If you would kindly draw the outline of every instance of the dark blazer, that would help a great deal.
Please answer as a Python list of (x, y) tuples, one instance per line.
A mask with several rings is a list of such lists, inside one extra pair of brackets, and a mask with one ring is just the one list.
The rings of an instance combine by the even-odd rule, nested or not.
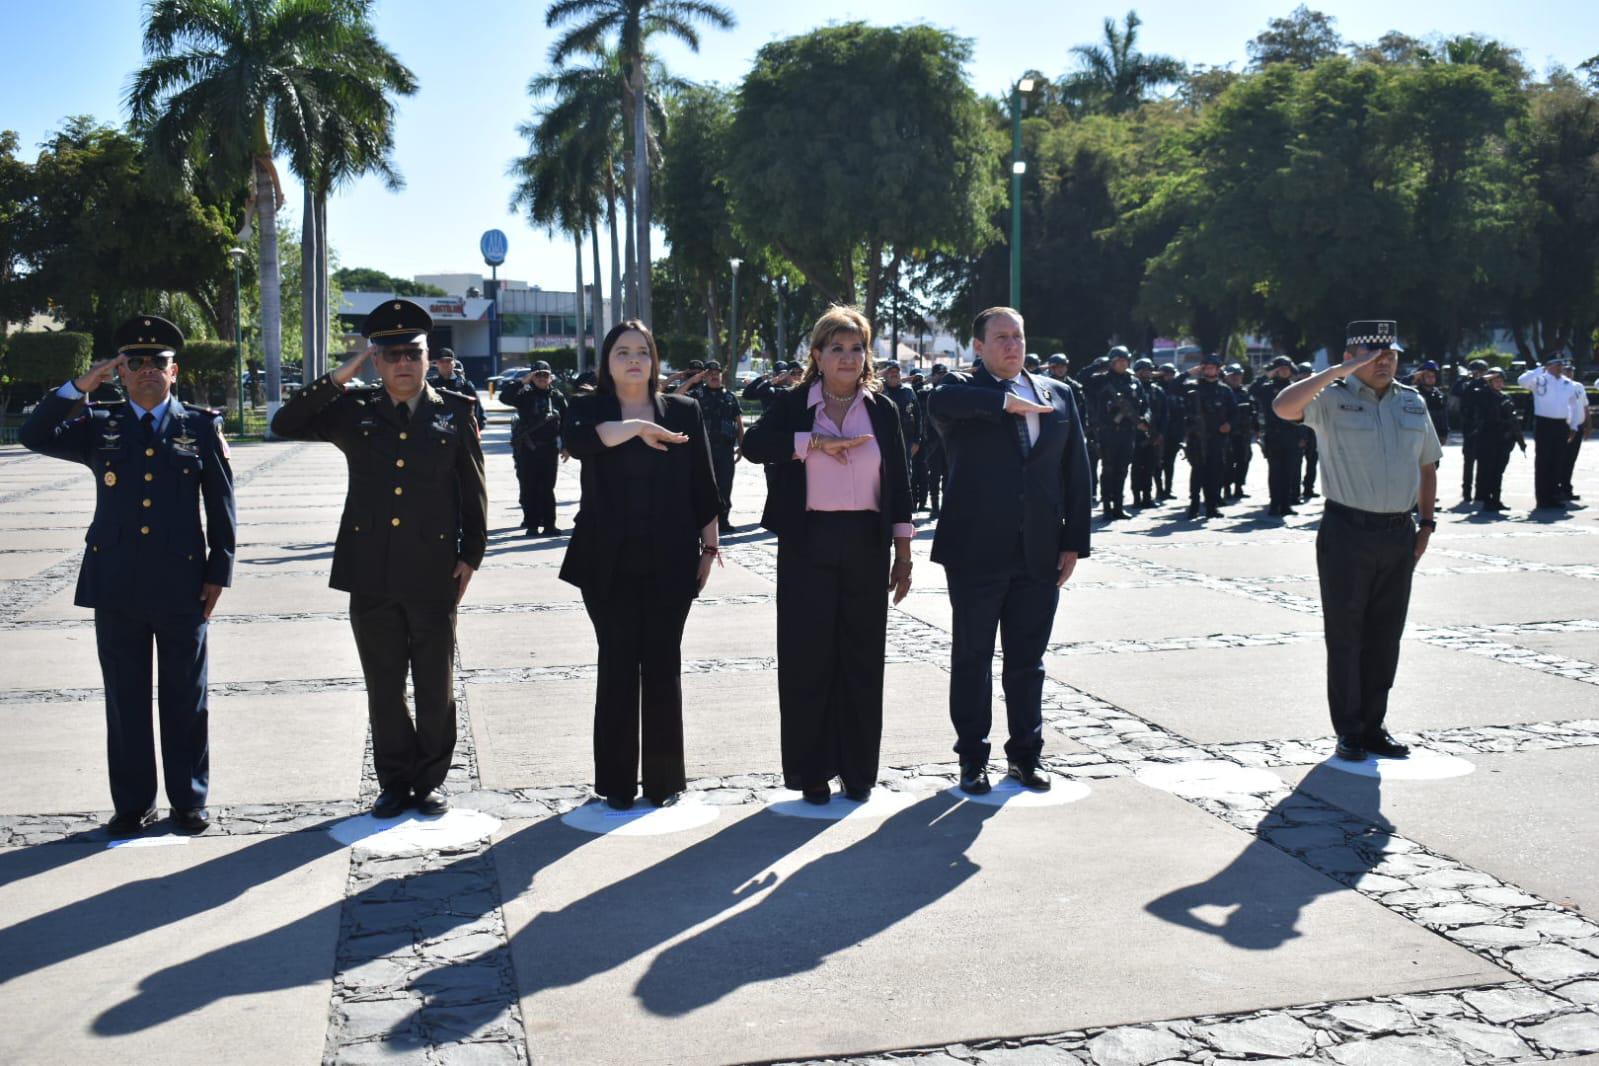
[[(803, 538), (808, 489), (804, 463), (794, 457), (794, 433), (812, 431), (816, 410), (808, 404), (810, 385), (799, 385), (778, 394), (770, 408), (745, 432), (741, 455), (753, 462), (769, 465), (772, 474), (761, 524), (782, 538)], [(882, 505), (879, 509), (883, 541), (889, 543), (893, 524), (912, 522), (912, 508), (906, 452), (899, 407), (890, 399), (868, 391), (864, 400), (880, 453)]]
[[(656, 394), (657, 424), (689, 437), (687, 444), (671, 445), (660, 457), (662, 474), (653, 481), (652, 510), (654, 573), (687, 596), (696, 596), (701, 529), (719, 516), (721, 505), (700, 408), (691, 397)], [(608, 594), (624, 538), (622, 488), (625, 480), (616, 469), (621, 448), (648, 446), (634, 439), (611, 449), (600, 440), (596, 429), (602, 423), (621, 420), (620, 404), (614, 394), (597, 392), (570, 399), (563, 434), (567, 450), (582, 463), (580, 508), (559, 574), (560, 578), (599, 598)]]
[(1040, 414), (1040, 435), (1025, 460), (1015, 427), (1016, 416), (1004, 413), (1005, 384), (980, 367), (970, 374), (949, 373), (929, 398), (929, 413), (942, 439), (946, 464), (944, 498), (931, 558), (953, 571), (982, 572), (1010, 566), (1010, 530), (1021, 534), (1026, 570), (1042, 581), (1057, 578), (1059, 552), (1074, 551), (1086, 558), (1090, 550), (1091, 479), (1082, 418), (1069, 387), (1041, 375), (1026, 373), (1037, 394), (1052, 404), (1054, 414)]
[(484, 462), (472, 398), (424, 386), (416, 411), (405, 423), (382, 388), (342, 388), (326, 374), (296, 394), (279, 409), (272, 422), (272, 433), (288, 439), (328, 441), (345, 454), (348, 470), (347, 492), (333, 559), (330, 587), (364, 595), (409, 600), (455, 602), (458, 584), (451, 575), (458, 560), (479, 569), (486, 549), (486, 487)]
[[(229, 586), (235, 558), (236, 520), (232, 474), (217, 412), (171, 399), (167, 414), (150, 445), (142, 444), (139, 421), (128, 403), (88, 404), (50, 394), (39, 403), (19, 431), (19, 440), (28, 450), (88, 466), (96, 481), (96, 506), (73, 602), (78, 606), (158, 613), (198, 613), (202, 584)], [(200, 517), (202, 502), (206, 516), (203, 532)]]

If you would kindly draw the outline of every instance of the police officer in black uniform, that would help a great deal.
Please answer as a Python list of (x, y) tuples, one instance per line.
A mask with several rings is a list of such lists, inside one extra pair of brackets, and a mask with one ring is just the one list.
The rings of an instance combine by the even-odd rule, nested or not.
[(1473, 420), (1481, 408), (1473, 402), (1474, 395), (1489, 385), (1484, 378), (1489, 366), (1483, 359), (1475, 359), (1466, 364), (1470, 375), (1456, 379), (1451, 389), (1451, 396), (1456, 399), (1461, 422), (1462, 438), (1462, 505), (1483, 500), (1485, 494), (1474, 486), (1477, 457), (1476, 448), (1481, 436), (1476, 430)]
[(477, 422), (480, 430), (486, 426), (486, 414), (475, 387), (465, 375), (450, 348), (440, 348), (433, 358), (426, 379), (427, 383), (437, 390), (450, 391), (470, 397), (474, 402)]
[(917, 391), (918, 406), (922, 419), (922, 447), (918, 453), (925, 463), (926, 473), (924, 484), (926, 495), (915, 500), (916, 509), (921, 509), (924, 503), (930, 504), (929, 515), (936, 520), (940, 515), (940, 500), (946, 469), (943, 442), (935, 422), (927, 416), (928, 404), (933, 392), (948, 373), (948, 367), (942, 363), (934, 363), (930, 370), (927, 384)]
[(1224, 366), (1224, 382), (1233, 393), (1238, 407), (1238, 419), (1233, 432), (1229, 434), (1229, 455), (1228, 470), (1224, 480), (1224, 495), (1237, 500), (1246, 496), (1245, 487), (1256, 435), (1256, 409), (1251, 395), (1243, 386), (1243, 369), (1240, 364), (1232, 363)]
[[(173, 323), (149, 313), (125, 321), (113, 337), (117, 353), (41, 400), (19, 431), (19, 441), (31, 451), (87, 465), (95, 477), (98, 498), (73, 602), (94, 611), (95, 634), (105, 688), (110, 789), (115, 813), (108, 826), (113, 836), (134, 836), (154, 821), (157, 778), (151, 716), (152, 642), (157, 665), (161, 755), (165, 790), (175, 828), (194, 834), (207, 829), (209, 768), (207, 681), (209, 618), (223, 588), (230, 585), (236, 546), (236, 518), (229, 455), (217, 411), (179, 402), (172, 392), (183, 335)], [(128, 400), (109, 404), (88, 403), (87, 397), (114, 377), (119, 379)]]
[(1262, 424), (1262, 446), (1268, 465), (1268, 513), (1277, 516), (1285, 516), (1297, 513), (1294, 508), (1301, 482), (1301, 463), (1304, 453), (1304, 428), (1297, 423), (1286, 421), (1276, 414), (1272, 405), (1277, 395), (1292, 384), (1293, 364), (1291, 358), (1279, 355), (1269, 363), (1267, 375), (1256, 381), (1255, 400)]
[(567, 411), (567, 398), (552, 385), (551, 369), (545, 361), (536, 361), (522, 378), (505, 384), (500, 393), (501, 402), (516, 409), (518, 416), (512, 434), (512, 453), (519, 485), (519, 500), (524, 518), (523, 526), (527, 536), (557, 535), (555, 491), (559, 462), (568, 458), (562, 444), (562, 430)]
[(916, 399), (915, 390), (903, 382), (901, 368), (897, 361), (885, 360), (877, 364), (881, 381), (881, 395), (893, 401), (899, 410), (901, 427), (908, 460), (920, 451), (922, 436), (922, 410)]
[(1153, 380), (1154, 364), (1149, 358), (1140, 358), (1133, 363), (1134, 374), (1143, 390), (1149, 411), (1147, 427), (1138, 431), (1132, 460), (1131, 475), (1134, 507), (1151, 506), (1155, 503), (1154, 492), (1159, 482), (1165, 438), (1169, 428), (1169, 398), (1166, 390)]
[(738, 448), (742, 445), (744, 427), (738, 400), (723, 384), (723, 372), (718, 361), (705, 362), (703, 379), (685, 392), (697, 400), (701, 409), (721, 503), (719, 530), (722, 534), (737, 532), (730, 520), (731, 499)]
[(1433, 360), (1424, 361), (1413, 376), (1411, 384), (1423, 397), (1440, 444), (1447, 443), (1450, 427), (1447, 406), (1449, 397), (1437, 386), (1439, 365)]
[(771, 372), (757, 377), (746, 386), (742, 393), (742, 400), (759, 402), (763, 415), (784, 391), (798, 381), (802, 368), (797, 363), (793, 364), (780, 360), (773, 361)]
[(1221, 494), (1229, 457), (1229, 436), (1237, 424), (1237, 406), (1233, 392), (1218, 379), (1222, 361), (1218, 355), (1210, 353), (1203, 356), (1198, 370), (1200, 375), (1186, 394), (1186, 431), (1185, 449), (1190, 466), (1189, 505), (1187, 514), (1190, 519), (1199, 517), (1202, 497), (1205, 517), (1220, 517)]
[(1129, 373), (1130, 353), (1125, 347), (1117, 346), (1109, 352), (1109, 369), (1098, 392), (1094, 412), (1097, 417), (1096, 433), (1104, 472), (1100, 486), (1103, 517), (1108, 521), (1129, 518), (1124, 508), (1124, 495), (1127, 477), (1140, 434), (1147, 434), (1149, 426), (1149, 405), (1141, 382)]
[[(1299, 502), (1306, 502), (1318, 496), (1315, 489), (1319, 452), (1315, 430), (1307, 425), (1301, 427), (1301, 436), (1303, 455), (1303, 483), (1299, 496)], [(1313, 373), (1313, 367), (1306, 361), (1294, 365), (1292, 381), (1296, 383), (1308, 379)]]
[(1504, 393), (1504, 374), (1498, 367), (1486, 369), (1482, 380), (1485, 384), (1470, 391), (1467, 398), (1471, 405), (1469, 423), (1475, 436), (1474, 453), (1479, 464), (1477, 473), (1483, 512), (1501, 512), (1509, 510), (1502, 500), (1502, 479), (1512, 448), (1519, 447), (1524, 455), (1526, 451), (1524, 431), (1514, 398)]
[[(350, 472), (345, 505), (335, 546), (330, 586), (350, 593), (351, 622), (367, 688), (374, 766), (381, 790), (372, 812), (378, 818), (394, 817), (412, 802), (423, 815), (443, 814), (449, 802), (440, 788), (450, 767), (457, 734), (453, 692), (456, 608), (485, 553), (487, 500), (483, 458), (472, 398), (428, 387), (423, 376), (431, 318), (420, 305), (399, 298), (379, 305), (362, 324), (369, 348), (297, 393), (273, 418), (272, 432), (287, 439), (328, 441), (343, 451)], [(383, 381), (378, 388), (351, 385), (357, 373), (370, 359)], [(414, 724), (405, 700), (408, 673), (416, 695)]]
[(1176, 459), (1183, 445), (1187, 381), (1180, 376), (1175, 365), (1169, 362), (1157, 367), (1158, 380), (1154, 384), (1166, 397), (1166, 427), (1157, 475), (1157, 500), (1175, 500), (1174, 479)]

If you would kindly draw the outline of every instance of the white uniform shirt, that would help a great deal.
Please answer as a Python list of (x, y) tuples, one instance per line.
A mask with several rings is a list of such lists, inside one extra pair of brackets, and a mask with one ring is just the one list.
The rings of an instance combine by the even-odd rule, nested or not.
[(1575, 430), (1582, 426), (1585, 412), (1586, 399), (1583, 388), (1569, 377), (1556, 377), (1540, 367), (1524, 372), (1518, 379), (1518, 384), (1530, 390), (1533, 396), (1534, 415), (1540, 418), (1557, 418), (1566, 422), (1569, 427)]

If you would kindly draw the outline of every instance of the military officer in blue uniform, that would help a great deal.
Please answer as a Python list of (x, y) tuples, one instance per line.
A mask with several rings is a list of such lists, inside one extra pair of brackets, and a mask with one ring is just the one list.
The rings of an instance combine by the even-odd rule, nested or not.
[[(403, 299), (386, 301), (368, 315), (362, 327), (369, 348), (295, 394), (273, 417), (272, 432), (287, 439), (329, 441), (344, 453), (349, 471), (347, 494), (334, 552), (330, 586), (350, 593), (351, 622), (367, 688), (374, 766), (381, 791), (372, 809), (375, 817), (394, 817), (413, 804), (422, 815), (442, 814), (450, 804), (441, 787), (451, 764), (457, 734), (453, 690), (456, 608), (485, 553), (487, 501), (482, 450), (471, 398), (427, 386), (423, 375), (431, 317), (418, 304)], [(358, 371), (370, 359), (377, 367), (382, 387), (350, 387)], [(405, 702), (408, 673), (416, 696), (414, 724)]]
[[(207, 622), (223, 588), (230, 585), (235, 556), (236, 522), (231, 470), (218, 412), (180, 402), (172, 393), (183, 336), (174, 324), (153, 314), (131, 317), (113, 336), (117, 353), (43, 399), (20, 430), (19, 439), (30, 451), (87, 465), (96, 479), (97, 500), (74, 602), (94, 611), (97, 647), (105, 685), (110, 787), (114, 811), (109, 827), (114, 836), (133, 836), (156, 820), (156, 765), (151, 715), (151, 648), (155, 647), (163, 776), (173, 824), (180, 832), (202, 833), (211, 820), (206, 806), (209, 778), (207, 679)], [(115, 376), (129, 399), (111, 404), (89, 404), (86, 397)]]

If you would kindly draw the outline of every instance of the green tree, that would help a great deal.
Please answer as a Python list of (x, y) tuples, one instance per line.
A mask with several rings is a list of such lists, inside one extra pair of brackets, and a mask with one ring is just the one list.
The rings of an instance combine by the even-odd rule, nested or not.
[(650, 275), (651, 253), (650, 165), (647, 106), (649, 63), (646, 49), (650, 37), (659, 34), (676, 39), (697, 52), (701, 43), (697, 23), (727, 30), (736, 24), (731, 11), (711, 0), (555, 0), (546, 10), (546, 25), (551, 28), (574, 22), (551, 47), (550, 60), (559, 66), (580, 55), (594, 53), (612, 38), (625, 67), (624, 98), (628, 105), (632, 133), (629, 166), (634, 195), (638, 290), (637, 316), (648, 325), (651, 321)]
[(561, 232), (572, 238), (575, 250), (575, 288), (578, 347), (582, 348), (586, 331), (583, 303), (583, 248), (584, 230), (592, 226), (599, 213), (598, 194), (593, 178), (595, 163), (591, 155), (595, 145), (575, 131), (553, 146), (544, 140), (537, 125), (524, 124), (519, 128), (532, 144), (544, 143), (513, 163), (509, 171), (517, 181), (510, 203), (511, 209), (525, 211), (531, 222), (544, 228), (551, 234)]
[(388, 292), (407, 297), (441, 297), (447, 295), (444, 290), (436, 286), (394, 276), (373, 268), (349, 267), (332, 271), (331, 280), (345, 291), (367, 291)]
[(963, 66), (970, 55), (970, 42), (929, 26), (885, 28), (850, 22), (764, 45), (740, 87), (727, 145), (725, 179), (738, 229), (749, 241), (777, 252), (832, 301), (862, 301), (868, 318), (875, 318), (879, 299), (902, 260), (938, 252), (971, 254), (996, 236), (989, 220), (1000, 199), (1001, 139), (985, 120), (983, 107), (966, 82)]
[(7, 323), (23, 321), (34, 311), (34, 303), (22, 273), (25, 267), (25, 250), (35, 218), (29, 206), (34, 186), (31, 167), (16, 155), (19, 139), (14, 131), (0, 129), (0, 341), (4, 340)]
[(1345, 44), (1335, 29), (1335, 18), (1301, 4), (1288, 17), (1271, 19), (1266, 29), (1246, 45), (1252, 67), (1258, 70), (1275, 63), (1285, 63), (1306, 70), (1324, 59), (1337, 55)]
[(1079, 68), (1060, 79), (1059, 90), (1062, 98), (1078, 111), (1122, 113), (1135, 109), (1160, 88), (1181, 83), (1186, 75), (1184, 63), (1170, 56), (1144, 54), (1136, 49), (1138, 27), (1143, 23), (1135, 11), (1129, 11), (1121, 28), (1110, 18), (1104, 19), (1102, 44), (1074, 46), (1071, 50)]

